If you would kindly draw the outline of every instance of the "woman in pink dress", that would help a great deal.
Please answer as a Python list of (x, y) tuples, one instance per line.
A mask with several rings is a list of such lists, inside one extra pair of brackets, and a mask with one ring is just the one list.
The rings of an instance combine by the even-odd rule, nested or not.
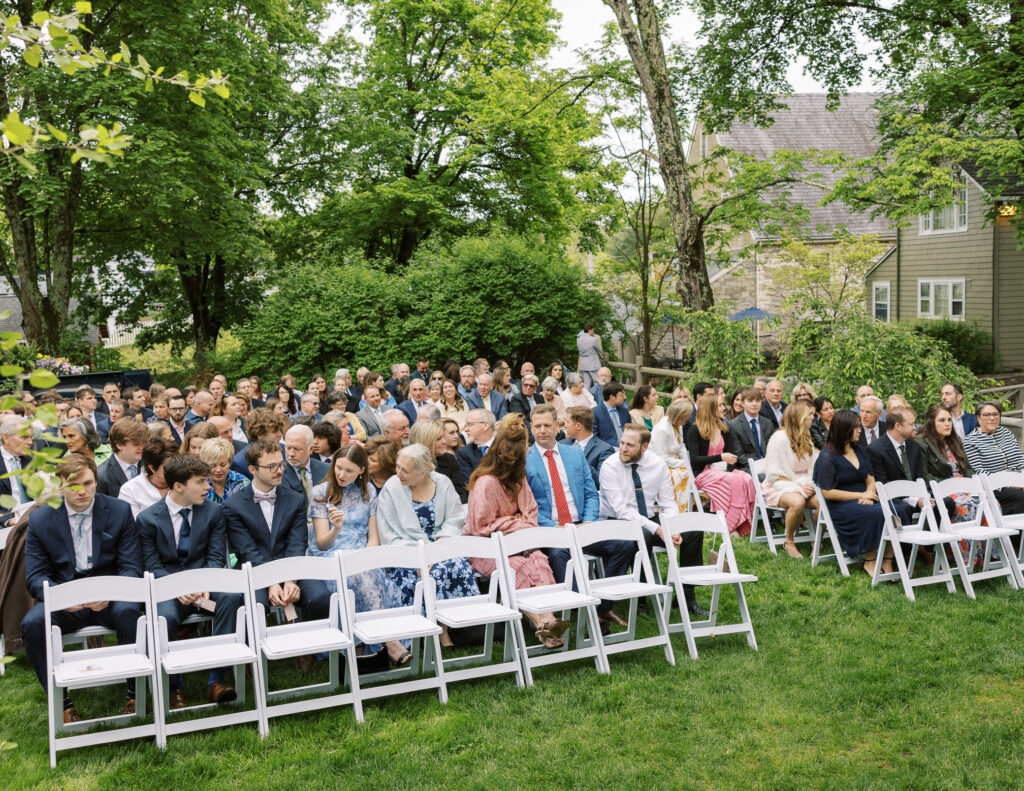
[[(507, 533), (538, 526), (538, 506), (526, 481), (525, 466), (527, 447), (527, 432), (521, 415), (515, 414), (503, 419), (492, 445), (470, 478), (468, 503), (464, 528), (465, 535), (488, 536), (495, 531)], [(546, 556), (539, 548), (526, 554), (509, 557), (509, 563), (515, 575), (516, 589), (553, 584), (555, 580)], [(568, 622), (557, 618), (553, 613), (537, 614), (526, 612), (526, 616), (534, 623), (537, 638), (548, 648), (558, 648), (565, 644), (561, 637), (569, 626)], [(483, 558), (470, 558), (471, 565), (480, 574), (488, 576), (495, 571), (495, 561)]]
[[(690, 458), (696, 486), (711, 498), (713, 511), (724, 511), (729, 531), (743, 535), (749, 534), (755, 496), (753, 482), (748, 473), (740, 470), (729, 471), (725, 468), (736, 463), (737, 457), (733, 454), (724, 452), (724, 435), (729, 429), (723, 418), (725, 403), (716, 396), (705, 394), (698, 404), (695, 420), (686, 430), (685, 442)], [(721, 466), (723, 469), (714, 469), (712, 465)]]

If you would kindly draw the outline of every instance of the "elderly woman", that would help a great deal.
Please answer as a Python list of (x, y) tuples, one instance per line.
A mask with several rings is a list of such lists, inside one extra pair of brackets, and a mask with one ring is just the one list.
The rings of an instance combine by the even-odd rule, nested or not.
[[(455, 488), (460, 500), (464, 505), (468, 500), (468, 492), (462, 472), (457, 462), (454, 450), (449, 447), (449, 439), (446, 435), (445, 423), (439, 420), (420, 419), (410, 428), (409, 443), (422, 445), (427, 449), (435, 466), (436, 471), (449, 479)], [(454, 422), (449, 422), (447, 426), (455, 426)]]
[(110, 446), (102, 443), (98, 434), (90, 422), (83, 417), (75, 417), (64, 420), (59, 427), (60, 433), (66, 442), (67, 448), (65, 455), (79, 453), (93, 460), (97, 464), (101, 463), (109, 457), (112, 452)]
[(210, 466), (210, 472), (208, 478), (209, 488), (206, 495), (207, 500), (221, 505), (232, 495), (240, 489), (251, 484), (248, 478), (230, 469), (235, 452), (232, 442), (224, 438), (217, 437), (204, 441), (199, 452), (199, 458)]
[(442, 396), (442, 381), (431, 379), (428, 385), (428, 401), (436, 406), (440, 407)]
[(763, 494), (768, 505), (786, 508), (784, 549), (790, 557), (797, 559), (804, 557), (795, 544), (795, 533), (804, 520), (804, 510), (809, 507), (817, 509), (819, 504), (814, 493), (811, 472), (819, 454), (812, 441), (810, 428), (814, 415), (813, 408), (804, 401), (795, 400), (783, 413), (781, 430), (774, 432), (767, 443)]
[(179, 452), (184, 453), (190, 453), (198, 457), (201, 447), (206, 440), (218, 437), (219, 435), (217, 428), (208, 422), (204, 421), (194, 425), (185, 435), (181, 444)]
[(791, 403), (795, 403), (799, 401), (812, 402), (817, 398), (817, 394), (811, 385), (807, 383), (802, 382), (795, 385), (791, 394)]
[[(449, 479), (435, 470), (430, 451), (424, 445), (412, 444), (399, 452), (396, 465), (397, 475), (386, 482), (377, 499), (377, 521), (381, 543), (414, 546), (421, 541), (433, 541), (461, 535), (465, 521), (465, 509)], [(452, 558), (435, 564), (430, 570), (439, 600), (479, 595), (472, 567), (466, 558)], [(389, 569), (389, 575), (401, 593), (404, 604), (412, 604), (418, 575), (411, 569)], [(441, 646), (452, 646), (451, 638), (445, 628), (441, 638)]]
[(544, 402), (554, 406), (556, 410), (558, 420), (557, 424), (560, 430), (565, 427), (566, 407), (562, 398), (558, 393), (560, 385), (559, 380), (551, 376), (546, 376), (542, 383)]
[(689, 498), (687, 494), (689, 486), (690, 473), (684, 439), (686, 425), (693, 412), (693, 406), (688, 400), (678, 399), (670, 404), (666, 413), (652, 429), (649, 450), (666, 461), (673, 485), (675, 499), (680, 511), (686, 511), (689, 507)]
[(334, 424), (340, 431), (342, 439), (342, 444), (352, 441), (363, 443), (366, 439), (366, 431), (361, 422), (353, 413), (336, 410), (330, 410), (321, 420)]
[(596, 403), (591, 393), (585, 389), (582, 376), (576, 373), (567, 373), (565, 376), (565, 383), (566, 387), (560, 395), (564, 406), (566, 410), (575, 406), (583, 406), (591, 409), (595, 407)]
[(658, 404), (658, 396), (654, 388), (649, 385), (642, 385), (637, 390), (631, 403), (630, 414), (634, 422), (644, 425), (650, 431), (665, 416), (665, 409)]

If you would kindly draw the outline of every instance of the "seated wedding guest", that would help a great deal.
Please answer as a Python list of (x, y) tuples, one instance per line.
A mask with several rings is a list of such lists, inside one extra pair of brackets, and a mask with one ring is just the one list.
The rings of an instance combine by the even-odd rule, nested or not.
[(581, 448), (590, 467), (595, 484), (599, 490), (600, 486), (599, 474), (601, 466), (607, 458), (614, 453), (614, 448), (597, 437), (593, 436), (594, 414), (593, 410), (586, 407), (573, 407), (568, 410), (565, 430), (566, 439), (562, 440), (562, 444), (574, 444)]
[(439, 420), (430, 420), (420, 419), (410, 430), (409, 445), (418, 444), (424, 446), (427, 450), (436, 471), (450, 480), (460, 500), (465, 504), (468, 500), (468, 491), (455, 455), (449, 448), (448, 440), (445, 435), (445, 425)]
[(266, 405), (266, 397), (262, 390), (262, 382), (259, 376), (252, 375), (248, 377), (251, 389), (248, 394), (251, 399), (253, 408), (259, 408)]
[(195, 393), (190, 410), (185, 417), (188, 421), (206, 420), (209, 418), (215, 399), (209, 390), (200, 390)]
[(555, 379), (556, 384), (554, 390), (559, 396), (566, 388), (564, 368), (561, 362), (554, 362), (549, 367), (545, 379), (549, 377)]
[(192, 385), (188, 385), (182, 388), (182, 395), (185, 397), (188, 408), (191, 409), (196, 395), (198, 391), (197, 387)]
[[(74, 453), (57, 464), (57, 472), (63, 487), (63, 504), (56, 508), (37, 508), (29, 517), (25, 545), (25, 580), (28, 591), (37, 602), (23, 619), (21, 627), (27, 658), (44, 690), (48, 691), (46, 633), (43, 584), (55, 585), (92, 576), (116, 576), (139, 577), (143, 575), (142, 558), (136, 525), (130, 508), (124, 502), (96, 493), (96, 467), (90, 458)], [(81, 607), (53, 612), (50, 620), (66, 634), (88, 626), (102, 626), (116, 631), (118, 644), (135, 644), (140, 605), (134, 602), (95, 601)], [(82, 721), (66, 689), (62, 706), (64, 724)], [(127, 698), (123, 714), (135, 714), (135, 678), (127, 681)]]
[(224, 393), (214, 404), (211, 410), (211, 417), (224, 417), (230, 422), (231, 432), (231, 439), (236, 441), (247, 442), (246, 436), (237, 397), (232, 393)]
[[(152, 423), (158, 421), (166, 421), (170, 418), (169, 411), (169, 396), (165, 394), (153, 398), (153, 415), (146, 423)], [(111, 425), (114, 422), (112, 418)]]
[[(313, 525), (313, 537), (309, 547), (309, 554), (320, 557), (330, 557), (380, 544), (375, 515), (376, 495), (367, 485), (368, 467), (365, 450), (359, 445), (352, 444), (344, 446), (332, 459), (327, 478), (313, 489), (308, 513)], [(347, 583), (354, 596), (356, 612), (361, 612), (402, 606), (402, 599), (393, 582), (383, 570), (375, 569), (347, 577)], [(399, 666), (408, 664), (412, 656), (399, 641), (387, 642), (387, 649), (392, 662)], [(359, 653), (365, 656), (376, 654), (382, 649), (380, 644), (361, 645)], [(335, 583), (328, 580), (325, 584), (329, 594), (335, 593)]]
[(359, 407), (361, 411), (366, 406), (365, 393), (366, 387), (377, 387), (381, 399), (380, 404), (382, 409), (392, 409), (397, 408), (398, 403), (390, 392), (385, 388), (384, 378), (382, 374), (372, 371), (367, 373), (364, 382), (364, 398), (360, 402)]
[(641, 385), (637, 390), (631, 403), (630, 414), (632, 422), (643, 424), (648, 431), (652, 431), (654, 427), (665, 415), (665, 409), (658, 404), (658, 396), (654, 388), (649, 385)]
[(457, 422), (449, 418), (442, 419), (444, 437), (447, 451), (453, 454), (465, 444)]
[(809, 508), (818, 508), (811, 475), (819, 453), (812, 443), (809, 428), (814, 415), (813, 410), (804, 399), (795, 399), (784, 413), (781, 429), (771, 435), (767, 443), (765, 473), (763, 492), (767, 505), (786, 508), (784, 550), (792, 557), (800, 560), (803, 556), (795, 544), (795, 532), (804, 521), (804, 509)]
[(493, 413), (487, 410), (477, 409), (468, 413), (465, 425), (465, 433), (467, 437), (467, 444), (455, 453), (464, 479), (468, 481), (493, 442), (496, 422)]
[(668, 467), (678, 509), (682, 512), (689, 508), (689, 498), (687, 494), (691, 472), (689, 468), (685, 445), (685, 431), (693, 410), (692, 402), (682, 399), (677, 399), (671, 403), (665, 415), (655, 426), (650, 438), (649, 451), (663, 459)]
[(278, 400), (284, 406), (288, 416), (291, 417), (295, 415), (299, 412), (299, 401), (292, 388), (281, 379), (277, 384), (274, 391), (274, 395)]
[(139, 475), (142, 470), (141, 463), (142, 453), (150, 437), (149, 429), (133, 420), (121, 418), (112, 423), (109, 436), (112, 453), (97, 469), (97, 493), (116, 498), (123, 484)]
[(408, 398), (400, 403), (398, 408), (407, 418), (410, 426), (416, 423), (418, 409), (427, 403), (427, 387), (425, 382), (420, 379), (410, 380), (409, 387)]
[(477, 375), (477, 389), (465, 397), (465, 402), (470, 409), (485, 409), (494, 415), (495, 420), (499, 420), (508, 412), (506, 400), (503, 396), (492, 391), (492, 374), (484, 372)]
[(396, 465), (397, 457), (400, 447), (392, 440), (382, 435), (369, 438), (364, 447), (367, 457), (368, 473), (368, 484), (374, 491), (375, 495), (379, 495), (380, 491), (388, 479), (396, 474)]
[(530, 416), (534, 407), (545, 402), (545, 396), (537, 392), (538, 388), (538, 378), (531, 374), (526, 374), (521, 381), (517, 392), (509, 399), (509, 412), (521, 414), (530, 433)]
[(976, 416), (962, 409), (963, 391), (959, 385), (952, 383), (947, 383), (942, 386), (940, 394), (941, 404), (952, 414), (954, 429), (961, 440), (977, 428), (978, 422)]
[(835, 410), (833, 402), (828, 397), (820, 396), (813, 400), (813, 405), (815, 414), (810, 429), (812, 441), (816, 448), (820, 450), (825, 446)]
[[(158, 578), (186, 570), (208, 568), (225, 568), (227, 551), (224, 519), (219, 506), (207, 497), (209, 465), (189, 454), (179, 454), (166, 461), (164, 472), (169, 489), (166, 496), (140, 513), (137, 522), (144, 568)], [(215, 602), (212, 630), (213, 635), (227, 635), (235, 633), (237, 613), (243, 602), (242, 595), (202, 591), (157, 603), (158, 615), (167, 621), (167, 633), (171, 640), (177, 639), (180, 623), (191, 615), (204, 612), (197, 603), (208, 599)], [(210, 670), (207, 685), (207, 698), (210, 703), (228, 703), (236, 699), (235, 689), (225, 683), (225, 668)], [(186, 707), (183, 677), (176, 674), (169, 677), (169, 709), (176, 710)], [(229, 441), (218, 438), (206, 441), (231, 446)], [(224, 471), (230, 458), (230, 452), (225, 452)]]
[[(914, 439), (916, 415), (910, 407), (894, 406), (888, 410), (887, 433), (868, 446), (868, 453), (875, 479), (883, 484), (893, 481), (916, 481), (923, 476), (923, 461), (921, 448)], [(924, 507), (924, 503), (917, 502), (916, 508)]]
[[(0, 419), (0, 475), (5, 475), (27, 467), (31, 461), (30, 450), (32, 446), (32, 439), (27, 421), (23, 416), (9, 415)], [(0, 477), (0, 494), (13, 497), (16, 505), (22, 505), (30, 501), (20, 476)], [(16, 522), (13, 509), (0, 507), (0, 527), (11, 526)]]
[(764, 398), (761, 407), (761, 414), (771, 421), (775, 429), (779, 428), (781, 421), (781, 417), (787, 406), (786, 402), (782, 401), (783, 395), (783, 385), (778, 379), (772, 379), (765, 385)]
[(815, 390), (810, 384), (801, 382), (794, 386), (791, 397), (792, 402), (801, 401), (813, 402), (817, 397)]
[[(527, 432), (520, 416), (513, 414), (494, 438), (492, 446), (476, 468), (469, 482), (470, 495), (465, 514), (465, 535), (489, 536), (494, 530), (506, 533), (538, 526), (538, 506), (526, 479)], [(516, 589), (553, 584), (555, 580), (546, 555), (538, 549), (507, 558), (515, 576)], [(561, 636), (568, 628), (570, 623), (549, 612), (540, 614), (525, 612), (526, 617), (534, 624), (537, 639), (547, 648), (559, 648), (565, 644)], [(472, 568), (487, 578), (495, 571), (496, 565), (492, 559), (472, 558)]]
[[(367, 435), (366, 430), (355, 414), (333, 409), (324, 415), (321, 422), (326, 421), (336, 426), (341, 433), (342, 444), (349, 441), (361, 443), (365, 441)], [(309, 427), (313, 428), (318, 424), (314, 423)], [(332, 392), (331, 397), (336, 396)]]
[(170, 426), (161, 421), (157, 421), (145, 425), (148, 430), (150, 439), (159, 438), (173, 440), (176, 444), (181, 445), (174, 439)]
[(682, 399), (688, 401), (693, 402), (693, 398), (689, 389), (685, 385), (679, 384), (673, 391), (671, 400), (673, 401)]
[(100, 439), (100, 443), (106, 442), (110, 426), (110, 420), (106, 415), (96, 410), (97, 404), (96, 392), (88, 385), (82, 385), (75, 391), (75, 397), (78, 408), (82, 410), (82, 415), (90, 424), (94, 428)]
[(313, 457), (325, 464), (329, 464), (333, 456), (342, 445), (342, 433), (338, 426), (325, 419), (312, 427), (314, 439), (313, 452)]
[(623, 386), (616, 382), (611, 382), (602, 388), (602, 401), (593, 410), (594, 418), (595, 434), (610, 445), (617, 447), (623, 427), (630, 422), (630, 415), (624, 404), (626, 396)]
[[(276, 443), (280, 442), (289, 426), (287, 418), (266, 407), (261, 407), (253, 410), (246, 423), (247, 440), (251, 443), (263, 439)], [(232, 461), (231, 470), (247, 478), (249, 477), (249, 471), (244, 456), (244, 449), (236, 452)]]
[(726, 412), (726, 416), (727, 422), (738, 417), (744, 413), (742, 395), (745, 388), (741, 388), (736, 391), (728, 402), (729, 406)]
[[(1024, 470), (1024, 453), (1010, 429), (1000, 425), (1002, 410), (1000, 405), (992, 401), (983, 401), (976, 405), (975, 412), (979, 426), (964, 439), (964, 450), (971, 467), (977, 472), (990, 474), (1006, 470), (1015, 471)], [(993, 492), (1003, 512), (1008, 515), (1024, 513), (1024, 489), (1004, 487)], [(1015, 543), (1021, 539), (1015, 535), (1012, 539)]]
[(407, 445), (410, 426), (407, 416), (401, 411), (397, 409), (393, 409), (384, 414), (383, 431), (383, 435), (397, 443), (401, 447)]
[(283, 443), (286, 462), (281, 486), (303, 496), (308, 504), (312, 488), (325, 479), (329, 465), (312, 458), (313, 432), (308, 426), (294, 425), (285, 433)]
[(858, 442), (860, 446), (866, 448), (887, 432), (886, 420), (880, 419), (883, 412), (883, 403), (880, 398), (872, 395), (865, 395), (860, 402), (860, 414), (861, 430)]
[(431, 379), (428, 383), (428, 392), (427, 401), (432, 404), (440, 408), (442, 397), (442, 380)]
[[(552, 405), (542, 404), (533, 411), (535, 444), (527, 454), (526, 467), (527, 481), (537, 503), (539, 526), (553, 527), (592, 522), (598, 519), (600, 500), (589, 466), (581, 449), (574, 445), (559, 445), (556, 440), (557, 430), (557, 413)], [(605, 564), (605, 576), (612, 577), (627, 574), (636, 552), (635, 542), (613, 540), (597, 542), (584, 547), (585, 554), (603, 557)], [(568, 549), (552, 548), (546, 552), (556, 581), (564, 582), (570, 555)], [(629, 625), (614, 610), (612, 601), (603, 600), (597, 609), (600, 621), (625, 627)]]
[(592, 394), (585, 388), (582, 376), (578, 373), (574, 373), (570, 372), (565, 375), (565, 381), (566, 387), (560, 395), (566, 410), (576, 406), (582, 406), (592, 409), (596, 404)]
[(558, 421), (558, 426), (560, 430), (564, 428), (565, 423), (566, 411), (562, 397), (557, 391), (558, 386), (556, 378), (548, 376), (542, 381), (542, 395), (544, 403), (553, 406), (556, 410)]
[(365, 428), (366, 437), (371, 438), (382, 434), (384, 426), (383, 414), (391, 408), (381, 404), (381, 389), (375, 385), (367, 385), (363, 390), (363, 405), (355, 415)]
[(305, 391), (299, 402), (299, 411), (293, 414), (292, 418), (297, 418), (302, 416), (311, 417), (315, 421), (320, 418), (320, 399), (317, 392)]
[(725, 436), (730, 430), (723, 418), (724, 407), (713, 394), (705, 394), (699, 402), (694, 422), (686, 428), (685, 442), (689, 456), (696, 486), (710, 497), (713, 511), (724, 511), (729, 531), (741, 535), (749, 534), (755, 496), (753, 481), (747, 472), (739, 470), (714, 469), (715, 464), (736, 465), (739, 456), (725, 451)]
[(166, 495), (168, 487), (163, 476), (163, 466), (167, 460), (178, 453), (178, 446), (173, 440), (159, 439), (150, 439), (143, 450), (141, 459), (142, 473), (123, 484), (117, 498), (128, 503), (134, 516)]
[(765, 458), (768, 444), (775, 429), (770, 420), (761, 413), (762, 400), (759, 391), (752, 386), (741, 391), (742, 410), (740, 415), (727, 423), (728, 431), (725, 437), (725, 450), (738, 458), (734, 465), (738, 468), (747, 468), (750, 461)]
[[(416, 443), (400, 450), (397, 461), (397, 474), (386, 482), (378, 497), (376, 513), (381, 545), (398, 544), (414, 546), (421, 541), (431, 542), (461, 535), (465, 522), (466, 510), (449, 479), (434, 470), (430, 452), (425, 446)], [(452, 558), (435, 564), (429, 569), (436, 586), (437, 599), (444, 600), (479, 595), (472, 567), (466, 558)], [(403, 605), (413, 604), (418, 573), (413, 568), (388, 569), (390, 577), (400, 591)], [(442, 627), (441, 645), (449, 647), (453, 645), (447, 629)]]
[(461, 433), (464, 429), (469, 409), (464, 400), (456, 383), (450, 380), (445, 380), (442, 384), (442, 398), (439, 407), (443, 418), (449, 418), (455, 420), (458, 424)]
[[(833, 419), (826, 447), (821, 451), (813, 469), (813, 479), (822, 490), (832, 521), (844, 550), (852, 557), (865, 556), (864, 571), (873, 576), (885, 517), (875, 491), (875, 482), (867, 449), (858, 443), (862, 428), (857, 414), (851, 410), (838, 410)], [(882, 565), (884, 573), (892, 572), (892, 547), (887, 545)]]
[(177, 395), (171, 395), (168, 399), (168, 410), (169, 416), (167, 422), (173, 437), (180, 445), (184, 440), (185, 434), (197, 423), (201, 422), (199, 418), (186, 419), (187, 404), (183, 396)]
[(222, 504), (239, 489), (250, 484), (249, 478), (230, 469), (234, 455), (234, 447), (230, 440), (219, 437), (205, 440), (200, 449), (199, 457), (209, 468), (208, 481), (209, 487), (206, 493), (206, 499), (217, 504)]
[(111, 424), (125, 415), (126, 411), (129, 407), (128, 403), (124, 400), (119, 398), (110, 402), (107, 413), (110, 420)]
[(59, 425), (60, 433), (66, 443), (66, 454), (79, 453), (88, 457), (98, 464), (106, 460), (111, 454), (110, 446), (102, 443), (99, 435), (88, 420), (83, 417), (69, 418)]
[(200, 449), (202, 445), (206, 440), (220, 436), (220, 432), (217, 426), (207, 421), (202, 421), (192, 426), (186, 434), (179, 448), (179, 452), (184, 453), (190, 453), (198, 458)]
[(270, 409), (277, 414), (285, 418), (290, 422), (290, 416), (284, 402), (280, 401), (277, 397), (272, 395), (265, 402), (265, 408)]
[[(230, 546), (237, 556), (239, 565), (249, 562), (255, 566), (286, 557), (297, 557), (306, 555), (308, 539), (306, 498), (281, 485), (286, 466), (280, 445), (259, 439), (247, 448), (246, 455), (252, 477), (252, 485), (239, 489), (222, 507)], [(257, 601), (265, 605), (285, 607), (289, 604), (301, 607), (303, 620), (320, 620), (328, 617), (330, 596), (323, 582), (318, 580), (291, 580), (256, 592)], [(313, 656), (308, 655), (297, 658), (296, 663), (301, 672), (309, 672), (313, 665)]]
[(497, 365), (492, 373), (492, 390), (505, 398), (506, 403), (512, 394), (511, 379), (510, 371), (507, 366), (503, 364)]

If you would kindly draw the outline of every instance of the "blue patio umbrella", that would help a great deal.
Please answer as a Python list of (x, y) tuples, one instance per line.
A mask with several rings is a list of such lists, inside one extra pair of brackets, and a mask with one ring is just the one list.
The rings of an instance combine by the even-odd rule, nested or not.
[(758, 321), (771, 318), (771, 314), (757, 307), (750, 307), (729, 316), (729, 320), (736, 321), (746, 320), (749, 321)]

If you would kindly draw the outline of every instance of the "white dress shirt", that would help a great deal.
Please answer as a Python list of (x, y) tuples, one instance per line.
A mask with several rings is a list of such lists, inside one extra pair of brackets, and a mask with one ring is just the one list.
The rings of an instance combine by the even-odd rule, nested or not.
[[(175, 546), (179, 544), (180, 533), (183, 522), (182, 512), (186, 510), (190, 510), (192, 506), (179, 506), (169, 495), (164, 498), (170, 515), (174, 539)], [(191, 524), (191, 510), (190, 512), (190, 526)]]
[(668, 516), (678, 514), (679, 510), (675, 499), (674, 488), (666, 462), (654, 453), (645, 452), (638, 463), (637, 469), (643, 490), (647, 513), (640, 514), (637, 505), (631, 467), (622, 462), (618, 453), (610, 455), (600, 468), (600, 517), (638, 521), (648, 532), (655, 532), (660, 526), (650, 518), (659, 513)]
[(965, 433), (963, 423), (963, 418), (965, 413), (961, 409), (960, 416), (952, 416), (953, 423), (953, 427), (957, 435), (963, 440), (965, 436)]
[(139, 466), (137, 462), (133, 464), (125, 462), (116, 454), (114, 456), (116, 462), (120, 467), (125, 477), (126, 481), (130, 481), (139, 476)]
[(141, 511), (161, 500), (161, 494), (149, 480), (147, 475), (143, 473), (128, 481), (121, 487), (118, 498), (128, 503), (132, 510), (133, 517), (137, 517)]
[[(11, 454), (7, 449), (0, 445), (0, 455), (2, 455), (4, 464), (8, 472), (12, 472), (21, 469), (21, 463), (19, 459)], [(23, 489), (20, 483), (20, 476), (15, 476), (8, 479), (11, 490), (11, 495), (16, 501), (19, 506), (27, 500), (23, 495)]]
[[(557, 442), (552, 449), (553, 455), (560, 480), (561, 487), (565, 495), (572, 523), (579, 521), (579, 514), (570, 489), (568, 475), (561, 456)], [(552, 494), (552, 518), (557, 521), (558, 515), (554, 497), (554, 483), (551, 478), (546, 451), (539, 446), (535, 446), (541, 457), (549, 489)]]
[[(65, 502), (65, 507), (68, 516), (75, 552), (75, 561), (76, 571), (83, 572), (93, 568), (92, 549), (93, 544), (92, 533), (93, 510), (95, 502), (95, 498), (87, 510), (83, 512), (79, 512), (72, 509)], [(79, 515), (85, 515), (81, 528), (81, 536), (76, 528)]]
[[(272, 529), (273, 519), (275, 504), (267, 500), (261, 500), (258, 504), (260, 507), (264, 516), (268, 532)], [(269, 494), (276, 492), (276, 487), (275, 487), (265, 494)], [(254, 492), (263, 492), (254, 486), (253, 488)]]

